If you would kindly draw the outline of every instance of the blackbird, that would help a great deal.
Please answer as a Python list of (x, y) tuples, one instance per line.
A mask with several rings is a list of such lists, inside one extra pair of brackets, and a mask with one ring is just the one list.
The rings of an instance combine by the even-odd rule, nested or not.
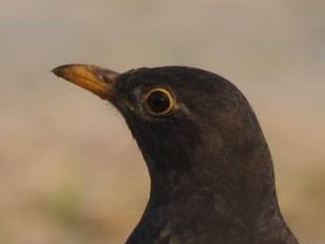
[(276, 193), (272, 158), (262, 131), (253, 110), (244, 96), (236, 86), (217, 74), (196, 68), (177, 66), (133, 69), (124, 73), (119, 73), (92, 65), (72, 64), (54, 68), (53, 73), (88, 90), (114, 105), (122, 114), (145, 159), (151, 181), (150, 198), (139, 223), (127, 240), (127, 244), (298, 244), (297, 240), (288, 227), (280, 211)]

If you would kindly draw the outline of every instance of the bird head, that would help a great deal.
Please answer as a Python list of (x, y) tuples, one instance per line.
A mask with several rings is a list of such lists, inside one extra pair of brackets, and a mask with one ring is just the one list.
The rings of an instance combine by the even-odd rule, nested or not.
[(281, 216), (277, 201), (274, 182), (272, 159), (261, 129), (254, 113), (244, 96), (232, 83), (217, 75), (200, 69), (185, 67), (176, 67), (140, 68), (120, 74), (116, 72), (95, 66), (74, 64), (61, 66), (53, 70), (55, 74), (72, 82), (88, 90), (111, 103), (120, 111), (138, 144), (148, 167), (151, 180), (151, 189), (150, 198), (145, 212), (139, 224), (126, 243), (155, 243), (160, 240), (182, 243), (278, 243), (285, 238), (289, 241), (280, 243), (297, 243)]
[(61, 66), (53, 70), (55, 74), (68, 80), (88, 90), (113, 104), (122, 114), (141, 150), (148, 167), (153, 187), (160, 188), (168, 188), (177, 184), (192, 185), (194, 180), (199, 186), (214, 182), (220, 187), (231, 186), (239, 191), (243, 186), (251, 190), (252, 186), (262, 188), (265, 182), (273, 178), (271, 158), (262, 133), (254, 113), (243, 95), (235, 86), (225, 79), (215, 74), (200, 69), (174, 66), (170, 67), (142, 68), (131, 70), (122, 74), (95, 66), (74, 64)]

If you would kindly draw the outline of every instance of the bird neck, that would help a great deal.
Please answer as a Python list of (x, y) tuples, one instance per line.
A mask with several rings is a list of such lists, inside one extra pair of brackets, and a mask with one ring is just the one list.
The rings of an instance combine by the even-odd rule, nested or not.
[[(184, 142), (184, 138), (176, 140), (167, 140), (166, 144), (162, 141), (147, 143), (141, 140), (138, 141), (148, 168), (151, 180), (151, 190), (148, 204), (140, 222), (129, 240), (141, 239), (141, 236), (150, 233), (157, 238), (166, 238), (172, 235), (181, 236), (187, 234), (181, 230), (187, 230), (199, 236), (203, 233), (224, 241), (208, 240), (197, 243), (244, 243), (242, 242), (228, 242), (226, 238), (236, 238), (231, 235), (239, 235), (241, 240), (247, 238), (251, 241), (247, 243), (278, 243), (259, 240), (251, 242), (255, 236), (265, 236), (263, 233), (287, 228), (279, 209), (275, 188), (272, 159), (268, 147), (261, 130), (257, 127), (256, 133), (246, 133), (240, 130), (237, 134), (229, 133), (210, 130), (211, 133), (202, 134), (195, 139), (191, 138)], [(179, 243), (193, 243), (188, 240)], [(130, 243), (142, 243), (140, 242), (126, 242)], [(237, 138), (240, 133), (241, 137)]]
[[(272, 161), (270, 153), (266, 144), (262, 136), (261, 140), (251, 141), (245, 143), (233, 145), (223, 145), (220, 150), (210, 150), (201, 144), (199, 148), (193, 149), (188, 160), (190, 160), (190, 167), (178, 168), (166, 171), (159, 170), (159, 172), (153, 167), (149, 169), (151, 180), (151, 187), (150, 198), (143, 219), (153, 218), (148, 213), (160, 212), (165, 214), (159, 215), (162, 222), (184, 213), (183, 218), (192, 219), (194, 221), (198, 218), (202, 219), (197, 225), (209, 223), (217, 228), (224, 223), (225, 219), (231, 220), (235, 223), (243, 223), (247, 227), (253, 228), (254, 223), (267, 223), (272, 224), (274, 219), (282, 219), (278, 205), (275, 187)], [(164, 163), (171, 165), (182, 165), (177, 161), (173, 161), (173, 157), (169, 157), (169, 161)], [(150, 158), (146, 156), (147, 166), (153, 165)], [(229, 155), (229, 148), (235, 153)]]
[[(173, 243), (173, 239), (177, 243), (193, 243), (186, 237), (191, 232), (199, 241), (194, 243), (220, 243), (227, 244), (242, 243), (246, 238), (248, 243), (270, 243), (257, 239), (266, 233), (286, 227), (279, 210), (274, 186), (273, 173), (267, 176), (263, 173), (259, 177), (258, 173), (239, 179), (230, 179), (231, 175), (223, 174), (207, 168), (193, 168), (187, 172), (172, 171), (162, 177), (155, 178), (155, 172), (151, 172), (151, 187), (150, 198), (145, 211), (140, 222), (130, 237), (127, 243), (142, 243), (143, 237), (150, 234), (151, 239), (148, 243), (152, 243), (156, 240), (162, 241), (156, 243)], [(259, 187), (253, 187), (251, 180), (260, 182)], [(243, 164), (254, 163), (243, 160)], [(241, 242), (236, 242), (236, 237)], [(261, 177), (266, 177), (263, 181)]]
[[(229, 212), (236, 212), (242, 209), (249, 214), (248, 219), (263, 212), (266, 208), (276, 210), (278, 209), (277, 197), (276, 195), (272, 159), (265, 140), (257, 141), (246, 142), (241, 145), (223, 145), (221, 150), (209, 150), (202, 145), (188, 153), (188, 167), (177, 167), (172, 170), (165, 171), (149, 166), (154, 165), (150, 157), (146, 157), (151, 180), (151, 191), (150, 195), (149, 206), (153, 207), (160, 204), (165, 205), (170, 202), (185, 201), (191, 203), (190, 199), (197, 196), (209, 198), (214, 200), (213, 204), (219, 208), (227, 208)], [(170, 161), (158, 163), (161, 165), (184, 165), (172, 157), (166, 157)], [(233, 153), (229, 154), (229, 147)], [(190, 198), (185, 200), (180, 198)]]

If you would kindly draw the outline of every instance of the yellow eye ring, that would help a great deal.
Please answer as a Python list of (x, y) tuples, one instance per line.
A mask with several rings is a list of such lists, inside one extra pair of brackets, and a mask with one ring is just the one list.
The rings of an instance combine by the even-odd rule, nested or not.
[(154, 88), (145, 94), (144, 98), (145, 106), (147, 110), (151, 115), (158, 116), (163, 116), (169, 114), (175, 107), (176, 103), (174, 97), (167, 89), (161, 88)]

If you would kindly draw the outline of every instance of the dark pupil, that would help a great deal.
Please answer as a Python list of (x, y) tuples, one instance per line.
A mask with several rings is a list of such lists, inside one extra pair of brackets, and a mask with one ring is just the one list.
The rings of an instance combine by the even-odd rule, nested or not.
[(149, 95), (147, 99), (147, 103), (150, 109), (155, 113), (162, 113), (166, 111), (170, 106), (170, 101), (168, 95), (163, 92), (159, 91), (154, 91)]

